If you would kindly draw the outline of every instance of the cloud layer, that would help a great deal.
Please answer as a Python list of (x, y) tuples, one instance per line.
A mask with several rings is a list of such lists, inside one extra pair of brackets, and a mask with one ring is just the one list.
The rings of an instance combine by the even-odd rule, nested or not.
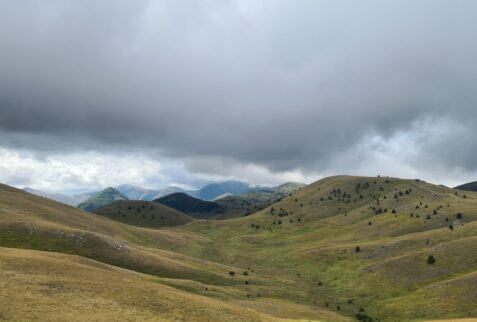
[[(73, 157), (87, 151), (93, 159), (100, 154), (123, 158), (139, 153), (150, 162), (180, 164), (179, 168), (202, 179), (216, 177), (243, 177), (260, 184), (290, 178), (310, 180), (326, 174), (345, 173), (373, 174), (385, 171), (392, 175), (415, 176), (452, 183), (477, 172), (477, 152), (473, 139), (477, 134), (477, 65), (476, 22), (477, 4), (473, 1), (308, 1), (111, 1), (48, 1), (0, 1), (0, 146), (12, 153), (28, 151), (36, 163), (53, 154), (71, 155), (69, 164), (74, 168)], [(170, 176), (163, 170), (157, 170), (163, 176)]]

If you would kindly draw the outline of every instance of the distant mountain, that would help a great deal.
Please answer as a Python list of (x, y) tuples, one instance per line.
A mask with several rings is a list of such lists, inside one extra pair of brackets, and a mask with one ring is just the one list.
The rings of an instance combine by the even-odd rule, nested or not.
[(198, 218), (208, 218), (222, 213), (226, 210), (222, 206), (215, 202), (201, 200), (188, 195), (187, 193), (178, 192), (153, 200), (156, 202), (177, 210), (185, 213), (193, 217)]
[(130, 185), (122, 185), (115, 188), (130, 200), (152, 200), (160, 198), (167, 195), (179, 192), (188, 194), (190, 196), (204, 200), (211, 201), (218, 197), (226, 194), (237, 195), (247, 191), (267, 189), (263, 188), (252, 187), (248, 184), (244, 182), (231, 180), (227, 181), (208, 184), (197, 190), (186, 190), (175, 186), (171, 186), (156, 190), (145, 189), (143, 188)]
[(225, 193), (221, 195), (216, 197), (213, 199), (211, 200), (213, 201), (217, 201), (221, 199), (227, 197), (232, 196), (234, 195), (229, 193)]
[[(299, 183), (287, 183), (282, 185), (274, 187), (254, 187), (246, 189), (241, 194), (234, 195), (228, 192), (218, 196), (212, 201), (205, 201), (191, 196), (185, 193), (175, 193), (153, 200), (155, 201), (197, 218), (204, 218), (227, 219), (250, 215), (263, 209), (287, 196), (288, 196), (299, 190), (306, 185)], [(236, 192), (243, 189), (245, 186), (241, 184), (235, 185), (236, 182), (229, 182), (225, 185), (215, 184), (206, 186), (206, 191), (213, 191), (217, 192), (222, 188)], [(234, 186), (238, 189), (229, 189)], [(213, 189), (209, 189), (211, 185)]]
[(297, 191), (306, 186), (308, 186), (306, 184), (295, 182), (289, 182), (272, 188), (272, 191), (275, 192), (286, 194), (293, 193)]
[(150, 201), (154, 199), (157, 195), (159, 192), (159, 190), (156, 190), (146, 189), (132, 185), (126, 184), (125, 184), (118, 186), (114, 188), (118, 190), (118, 191), (126, 197), (131, 200), (145, 200)]
[(99, 192), (101, 191), (89, 191), (91, 192), (86, 192), (78, 194), (72, 195), (71, 194), (71, 198), (73, 198), (76, 206), (90, 198)]
[(197, 193), (196, 192), (195, 190), (185, 190), (181, 188), (173, 186), (169, 186), (158, 190), (157, 193), (153, 199), (157, 199), (170, 194), (180, 192), (186, 193), (192, 196), (193, 196)]
[(250, 189), (251, 188), (249, 184), (240, 181), (236, 181), (230, 180), (232, 181), (227, 181), (216, 183), (212, 183), (205, 186), (197, 191), (194, 197), (204, 200), (212, 200), (217, 197), (227, 193), (234, 195), (240, 194)]
[(106, 205), (98, 208), (93, 212), (99, 215), (124, 223), (138, 226), (154, 228), (166, 226), (178, 226), (192, 221), (193, 219), (187, 215), (174, 209), (159, 203), (139, 200), (118, 200)]
[(77, 201), (75, 197), (61, 194), (57, 193), (51, 193), (38, 190), (27, 187), (26, 187), (22, 189), (26, 192), (39, 196), (43, 197), (59, 202), (73, 206), (77, 206)]
[(173, 186), (169, 186), (164, 188), (158, 189), (147, 189), (132, 185), (126, 184), (115, 187), (115, 188), (130, 200), (144, 200), (151, 201), (158, 198), (174, 193), (179, 192), (183, 192), (193, 196), (197, 195), (198, 190), (185, 190), (181, 188)]
[(473, 181), (475, 182), (471, 182), (460, 185), (454, 188), (455, 189), (467, 191), (477, 191), (477, 181)]
[(80, 208), (87, 211), (91, 211), (91, 212), (100, 207), (111, 203), (117, 200), (128, 200), (128, 198), (123, 195), (117, 190), (111, 187), (109, 187), (95, 194), (91, 197), (77, 206)]

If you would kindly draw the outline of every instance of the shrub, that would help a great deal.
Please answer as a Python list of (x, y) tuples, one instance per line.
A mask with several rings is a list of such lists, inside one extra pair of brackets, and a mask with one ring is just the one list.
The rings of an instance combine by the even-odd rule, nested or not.
[(358, 321), (373, 322), (373, 319), (364, 313), (357, 313), (355, 316)]
[(436, 261), (433, 255), (429, 255), (427, 258), (427, 263), (432, 265), (432, 263), (433, 265)]
[(356, 252), (360, 252), (361, 250), (359, 246), (356, 246), (355, 251)]
[(456, 218), (458, 219), (462, 219), (462, 214), (461, 213), (457, 213)]
[(234, 271), (230, 271), (229, 274), (230, 276), (234, 276), (236, 273)]

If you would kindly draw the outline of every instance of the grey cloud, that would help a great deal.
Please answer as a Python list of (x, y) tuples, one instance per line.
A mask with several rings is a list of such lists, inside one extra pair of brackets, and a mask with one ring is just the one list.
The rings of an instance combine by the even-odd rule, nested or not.
[[(146, 150), (169, 157), (183, 159), (221, 158), (245, 164), (254, 163), (275, 171), (299, 169), (325, 172), (332, 169), (337, 157), (356, 146), (371, 132), (387, 138), (407, 129), (414, 122), (430, 115), (449, 120), (467, 128), (469, 137), (475, 137), (477, 130), (467, 124), (477, 121), (477, 73), (475, 59), (477, 55), (475, 14), (477, 7), (474, 1), (278, 1), (263, 3), (256, 1), (92, 1), (0, 1), (0, 144), (38, 150), (119, 149)], [(422, 161), (427, 153), (436, 162), (451, 164), (455, 158), (441, 152), (440, 146), (454, 139), (449, 135), (440, 137), (438, 142), (420, 145)], [(466, 155), (457, 165), (470, 170), (477, 170), (477, 152), (452, 144), (452, 154)]]

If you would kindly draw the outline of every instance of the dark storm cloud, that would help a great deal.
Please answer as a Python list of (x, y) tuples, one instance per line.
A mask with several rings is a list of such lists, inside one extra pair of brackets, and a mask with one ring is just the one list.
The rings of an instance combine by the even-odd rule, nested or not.
[[(0, 145), (43, 150), (113, 149), (119, 147), (160, 152), (164, 155), (186, 159), (190, 169), (207, 172), (215, 170), (196, 167), (206, 157), (263, 165), (270, 169), (283, 171), (297, 168), (325, 170), (331, 168), (337, 157), (357, 145), (370, 133), (386, 138), (411, 129), (412, 123), (430, 117), (453, 124), (468, 138), (476, 136), (477, 105), (476, 22), (477, 5), (471, 1), (247, 1), (0, 1)], [(459, 139), (451, 132), (437, 140), (408, 143), (418, 145), (424, 158), (473, 170), (477, 168), (477, 150), (452, 143)], [(450, 155), (445, 147), (451, 145), (453, 155), (466, 155), (459, 158)]]

